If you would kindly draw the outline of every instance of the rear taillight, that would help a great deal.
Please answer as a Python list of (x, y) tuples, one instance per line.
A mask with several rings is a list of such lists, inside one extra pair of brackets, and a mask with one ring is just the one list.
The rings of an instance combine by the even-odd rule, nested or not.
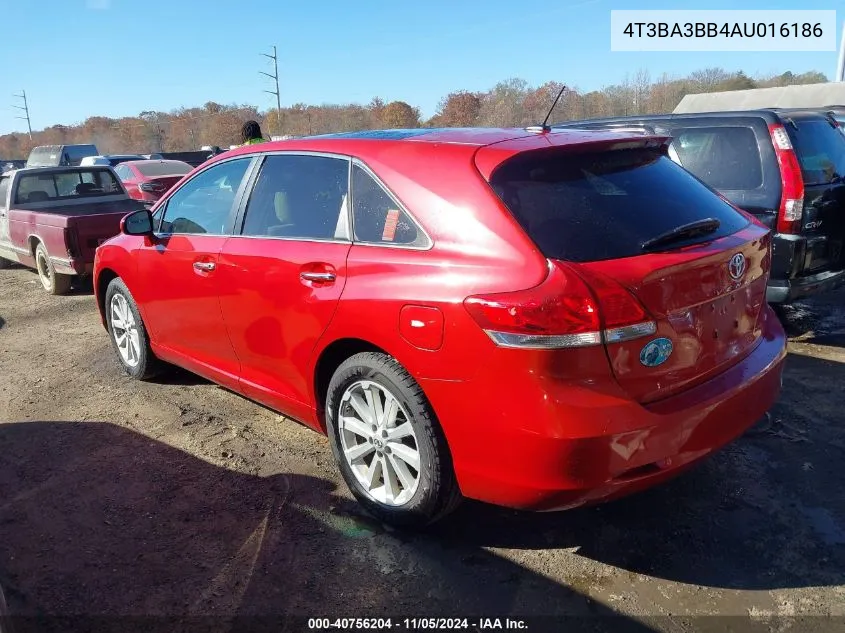
[(139, 190), (146, 192), (157, 193), (163, 190), (164, 186), (158, 183), (147, 182), (139, 183)]
[(793, 234), (800, 234), (801, 220), (803, 212), (804, 186), (800, 165), (786, 129), (782, 125), (772, 124), (769, 128), (773, 142), (780, 171), (782, 186), (782, 195), (778, 214), (777, 229), (778, 233)]
[(552, 349), (591, 346), (628, 340), (652, 334), (656, 331), (656, 325), (633, 295), (614, 281), (607, 279), (591, 279), (593, 290), (569, 265), (550, 261), (550, 272), (544, 282), (534, 288), (513, 292), (471, 296), (463, 302), (469, 313), (495, 343), (503, 347), (534, 349)]

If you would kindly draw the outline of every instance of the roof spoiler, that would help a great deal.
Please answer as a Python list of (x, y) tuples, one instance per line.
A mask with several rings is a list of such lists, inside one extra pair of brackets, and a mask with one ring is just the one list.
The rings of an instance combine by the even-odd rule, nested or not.
[(658, 133), (653, 125), (646, 123), (634, 123), (621, 125), (613, 121), (609, 121), (601, 123), (592, 123), (585, 120), (581, 126), (578, 121), (561, 124), (556, 124), (556, 129), (581, 129), (591, 131), (598, 131), (628, 133), (643, 133), (658, 136), (663, 136), (666, 134)]

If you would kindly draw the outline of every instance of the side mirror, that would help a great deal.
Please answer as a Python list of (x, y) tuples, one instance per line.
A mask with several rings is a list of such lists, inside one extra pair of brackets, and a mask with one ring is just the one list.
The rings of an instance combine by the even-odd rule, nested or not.
[(124, 217), (121, 221), (121, 232), (127, 235), (131, 235), (144, 236), (153, 234), (153, 227), (152, 216), (149, 210), (144, 209), (132, 213)]

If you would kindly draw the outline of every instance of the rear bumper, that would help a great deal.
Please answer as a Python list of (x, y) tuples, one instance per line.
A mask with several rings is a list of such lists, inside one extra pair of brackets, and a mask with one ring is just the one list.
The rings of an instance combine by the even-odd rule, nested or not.
[(92, 261), (88, 261), (77, 258), (65, 259), (50, 257), (56, 272), (61, 274), (85, 276), (92, 274), (94, 265)]
[[(824, 236), (813, 236), (809, 237), (797, 235), (774, 234), (773, 238), (771, 274), (767, 290), (767, 302), (772, 303), (787, 303), (804, 297), (831, 290), (845, 284), (845, 270), (836, 270), (839, 266), (840, 256), (828, 238)], [(804, 276), (803, 271), (815, 268), (828, 268), (814, 274)]]
[[(646, 406), (612, 394), (594, 394), (588, 406), (573, 398), (572, 386), (554, 387), (545, 380), (542, 392), (526, 393), (516, 385), (511, 393), (497, 395), (479, 384), (472, 390), (481, 393), (477, 399), (467, 393), (467, 383), (421, 382), (441, 420), (452, 454), (459, 485), (464, 496), (499, 505), (538, 511), (564, 509), (607, 500), (645, 489), (676, 475), (738, 437), (769, 411), (779, 395), (786, 349), (785, 333), (770, 310), (764, 337), (747, 357), (715, 378), (679, 394)], [(494, 407), (482, 400), (493, 400)]]
[(830, 291), (845, 284), (845, 269), (836, 271), (826, 271), (809, 276), (783, 280), (779, 279), (770, 279), (767, 289), (766, 299), (770, 303), (788, 303), (798, 299), (824, 292)]

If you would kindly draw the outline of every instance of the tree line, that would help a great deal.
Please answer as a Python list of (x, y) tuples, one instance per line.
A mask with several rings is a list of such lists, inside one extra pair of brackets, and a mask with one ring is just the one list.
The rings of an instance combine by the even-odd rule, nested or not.
[[(241, 124), (248, 119), (259, 120), (266, 135), (290, 135), (297, 136), (369, 129), (430, 127), (523, 126), (542, 122), (563, 84), (553, 81), (534, 87), (521, 79), (513, 78), (501, 82), (483, 92), (458, 91), (445, 95), (433, 117), (424, 120), (419, 109), (403, 101), (386, 102), (378, 97), (367, 104), (310, 105), (299, 103), (281, 110), (260, 111), (253, 105), (225, 105), (209, 102), (200, 107), (182, 108), (168, 112), (143, 111), (138, 116), (117, 118), (94, 116), (77, 125), (55, 125), (33, 132), (31, 141), (27, 134), (13, 133), (0, 136), (0, 159), (26, 158), (32, 147), (40, 145), (94, 143), (102, 153), (142, 153), (195, 150), (205, 145), (216, 145), (225, 148), (237, 143)], [(720, 68), (709, 68), (694, 72), (682, 79), (664, 74), (653, 79), (648, 71), (641, 70), (621, 83), (585, 93), (569, 86), (555, 109), (550, 121), (576, 120), (597, 117), (671, 112), (685, 94), (827, 82), (825, 75), (815, 71), (798, 74), (790, 72), (753, 78), (742, 72), (728, 72)]]

